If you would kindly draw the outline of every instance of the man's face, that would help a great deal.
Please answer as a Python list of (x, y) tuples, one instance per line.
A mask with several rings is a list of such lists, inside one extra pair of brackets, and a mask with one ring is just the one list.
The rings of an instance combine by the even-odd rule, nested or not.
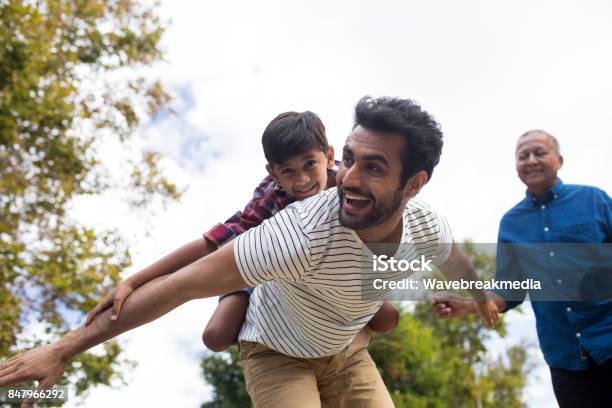
[(550, 137), (543, 133), (535, 132), (523, 137), (518, 140), (516, 151), (516, 168), (519, 177), (532, 193), (542, 193), (547, 191), (555, 184), (557, 173), (562, 164), (562, 158), (555, 149), (554, 145)]
[(326, 189), (328, 176), (327, 169), (333, 167), (334, 163), (333, 156), (333, 149), (329, 147), (327, 154), (317, 149), (310, 149), (302, 154), (293, 157), (280, 164), (267, 165), (267, 169), (269, 173), (283, 188), (288, 195), (298, 200), (304, 199), (317, 194)]
[(403, 203), (404, 195), (404, 189), (400, 185), (402, 166), (400, 157), (405, 145), (405, 139), (400, 134), (383, 134), (357, 126), (349, 136), (343, 149), (342, 162), (336, 178), (340, 199), (340, 221), (343, 226), (357, 230), (371, 227), (381, 224), (398, 212)]

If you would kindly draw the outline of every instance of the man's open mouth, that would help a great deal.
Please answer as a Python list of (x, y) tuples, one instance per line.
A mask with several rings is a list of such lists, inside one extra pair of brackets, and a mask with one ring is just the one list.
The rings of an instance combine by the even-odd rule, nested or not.
[(351, 213), (356, 212), (360, 212), (367, 208), (372, 202), (371, 198), (351, 193), (345, 192), (343, 194), (343, 207), (345, 211)]

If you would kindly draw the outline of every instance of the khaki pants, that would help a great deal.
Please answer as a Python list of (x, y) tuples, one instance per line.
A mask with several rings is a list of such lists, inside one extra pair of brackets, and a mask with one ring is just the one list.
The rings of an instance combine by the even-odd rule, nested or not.
[(248, 393), (255, 408), (310, 408), (327, 407), (331, 408), (394, 407), (391, 398), (367, 349), (371, 330), (366, 327), (356, 337), (351, 345), (341, 352), (333, 356), (310, 359), (291, 357), (278, 352), (258, 343), (240, 342), (240, 365), (243, 369)]

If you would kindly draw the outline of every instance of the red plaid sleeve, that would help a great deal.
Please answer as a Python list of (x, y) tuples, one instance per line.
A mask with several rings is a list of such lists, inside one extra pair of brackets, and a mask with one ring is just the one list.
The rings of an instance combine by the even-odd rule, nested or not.
[(240, 234), (258, 225), (266, 219), (269, 218), (292, 201), (277, 183), (268, 175), (254, 191), (253, 197), (243, 210), (237, 212), (224, 223), (217, 225), (204, 234), (204, 237), (218, 247)]

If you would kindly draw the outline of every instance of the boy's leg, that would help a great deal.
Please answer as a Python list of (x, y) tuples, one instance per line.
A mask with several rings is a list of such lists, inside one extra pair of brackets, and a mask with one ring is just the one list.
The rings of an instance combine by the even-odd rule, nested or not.
[(240, 360), (239, 364), (243, 370), (247, 391), (255, 408), (317, 408), (321, 406), (316, 376), (313, 370), (306, 360), (287, 356), (258, 343), (246, 342), (239, 342)]
[(221, 298), (202, 335), (202, 339), (205, 345), (211, 350), (217, 352), (224, 351), (231, 345), (236, 343), (238, 335), (245, 318), (249, 302), (249, 298), (250, 292), (245, 290), (231, 293), (226, 295)]
[(362, 329), (348, 348), (335, 356), (329, 364), (328, 375), (319, 381), (319, 389), (321, 396), (322, 407), (329, 408), (393, 408), (394, 404), (373, 360), (370, 356), (367, 349), (371, 331), (367, 326)]

